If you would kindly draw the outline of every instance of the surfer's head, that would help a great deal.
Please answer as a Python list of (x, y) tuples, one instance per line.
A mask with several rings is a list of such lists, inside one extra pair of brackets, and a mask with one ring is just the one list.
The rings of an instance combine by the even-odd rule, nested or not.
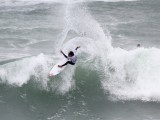
[(137, 47), (140, 47), (140, 44), (137, 44)]
[(74, 54), (71, 50), (68, 54), (69, 58), (70, 57), (74, 56)]

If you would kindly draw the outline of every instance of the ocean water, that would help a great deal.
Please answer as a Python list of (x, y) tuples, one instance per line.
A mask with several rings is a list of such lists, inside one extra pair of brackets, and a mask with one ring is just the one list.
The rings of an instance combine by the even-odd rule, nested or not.
[[(159, 120), (160, 118), (160, 53), (160, 8), (160, 0), (1, 0), (0, 3), (0, 120)], [(60, 53), (61, 48), (65, 53), (74, 49), (78, 46), (82, 46), (78, 51), (78, 60), (75, 66), (68, 65), (62, 73), (54, 77), (49, 77), (48, 74), (51, 68), (63, 57)], [(137, 47), (137, 44), (141, 44), (141, 47)]]

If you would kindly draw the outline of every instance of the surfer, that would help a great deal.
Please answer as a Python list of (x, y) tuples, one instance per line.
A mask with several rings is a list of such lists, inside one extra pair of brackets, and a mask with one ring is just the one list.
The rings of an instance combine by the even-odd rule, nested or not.
[(142, 46), (139, 44), (137, 44), (138, 49), (140, 47)]
[(71, 51), (68, 53), (68, 56), (64, 54), (62, 50), (60, 51), (64, 56), (67, 60), (68, 58), (68, 61), (62, 65), (58, 65), (59, 68), (60, 66), (60, 68), (68, 64), (75, 65), (75, 64), (77, 60), (77, 55), (76, 57), (75, 53), (80, 47), (79, 45), (77, 48), (76, 46), (75, 52)]

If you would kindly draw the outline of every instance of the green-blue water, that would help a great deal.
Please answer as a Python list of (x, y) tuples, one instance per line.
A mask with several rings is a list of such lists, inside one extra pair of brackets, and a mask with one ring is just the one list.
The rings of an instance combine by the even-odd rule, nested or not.
[[(160, 34), (160, 8), (159, 10), (160, 1), (156, 0), (88, 0), (60, 0), (2, 0), (0, 3), (0, 120), (155, 120), (160, 119), (160, 103), (160, 79), (159, 75), (160, 71), (160, 46), (159, 42)], [(76, 48), (78, 46), (82, 46), (78, 51), (78, 60), (75, 66), (68, 65), (62, 73), (54, 77), (49, 77), (48, 74), (50, 70), (59, 60), (64, 58), (59, 51), (62, 49), (65, 53)], [(137, 44), (141, 44), (141, 48), (137, 48)]]

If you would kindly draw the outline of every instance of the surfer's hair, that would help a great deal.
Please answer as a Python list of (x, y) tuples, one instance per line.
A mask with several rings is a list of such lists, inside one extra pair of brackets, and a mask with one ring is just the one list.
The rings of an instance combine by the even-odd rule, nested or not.
[(68, 54), (69, 58), (70, 57), (74, 56), (74, 54), (71, 50)]

